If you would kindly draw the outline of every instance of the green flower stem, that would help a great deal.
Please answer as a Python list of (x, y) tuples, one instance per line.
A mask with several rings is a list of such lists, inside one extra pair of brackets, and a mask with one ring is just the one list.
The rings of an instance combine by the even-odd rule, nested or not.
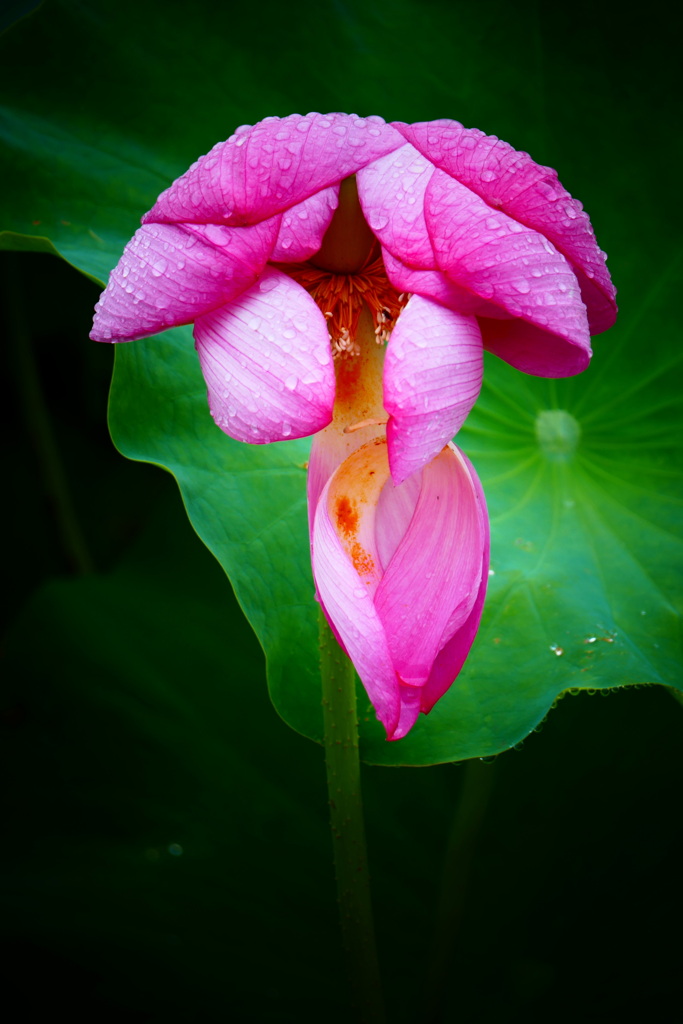
[(479, 835), (491, 797), (495, 776), (494, 764), (483, 764), (475, 758), (464, 763), (460, 792), (451, 827), (443, 865), (441, 885), (421, 1017), (422, 1024), (435, 1024), (442, 1019), (442, 1005), (445, 993), (457, 971), (454, 964), (462, 914), (468, 893), (471, 868)]
[(385, 1018), (375, 939), (362, 807), (354, 667), (340, 648), (321, 611), (320, 616), (320, 643), (324, 722), (324, 742), (337, 889), (343, 941), (347, 957), (353, 999), (358, 1013), (358, 1019), (365, 1024), (382, 1024)]

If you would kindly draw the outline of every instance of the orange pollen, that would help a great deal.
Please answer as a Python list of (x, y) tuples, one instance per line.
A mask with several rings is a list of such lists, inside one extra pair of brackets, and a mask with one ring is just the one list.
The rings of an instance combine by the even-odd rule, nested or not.
[(399, 295), (389, 282), (381, 256), (376, 256), (371, 252), (360, 270), (352, 274), (338, 274), (318, 268), (307, 262), (277, 265), (279, 269), (288, 274), (308, 291), (327, 319), (334, 356), (359, 355), (359, 349), (355, 340), (359, 319), (364, 304), (368, 307), (376, 324), (375, 334), (378, 345), (386, 343), (397, 318), (410, 296), (406, 293)]

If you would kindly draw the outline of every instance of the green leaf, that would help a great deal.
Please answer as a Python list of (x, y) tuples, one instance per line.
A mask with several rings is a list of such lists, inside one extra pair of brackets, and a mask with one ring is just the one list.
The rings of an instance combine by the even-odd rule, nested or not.
[[(167, 6), (98, 4), (54, 3), (17, 26), (3, 39), (3, 79), (13, 89), (0, 124), (10, 184), (0, 199), (1, 246), (54, 249), (85, 273), (103, 281), (142, 214), (174, 176), (240, 123), (297, 109), (354, 109), (410, 120), (449, 115), (499, 134), (559, 168), (563, 182), (586, 202), (623, 298), (619, 325), (596, 342), (594, 364), (579, 378), (554, 383), (523, 376), (491, 357), (481, 398), (458, 440), (481, 474), (491, 513), (493, 574), (481, 629), (465, 668), (452, 690), (404, 741), (389, 745), (361, 693), (363, 757), (372, 763), (419, 764), (489, 755), (517, 743), (541, 720), (562, 690), (658, 683), (680, 688), (681, 458), (678, 408), (681, 352), (673, 310), (675, 236), (656, 196), (675, 183), (666, 127), (666, 113), (648, 82), (626, 111), (619, 85), (596, 77), (566, 99), (564, 81), (583, 79), (571, 32), (551, 14), (535, 27), (553, 55), (553, 73), (543, 83), (550, 119), (538, 101), (543, 65), (518, 61), (528, 42), (524, 20), (510, 24), (504, 4), (488, 4), (485, 15), (463, 15), (449, 7), (382, 4), (372, 13), (356, 0), (322, 13), (310, 2), (291, 10), (269, 2), (254, 12), (211, 14), (199, 3), (176, 24)], [(189, 330), (179, 330), (118, 349), (111, 409), (111, 433), (125, 455), (162, 465), (176, 476), (193, 526), (227, 571), (238, 599), (266, 652), (270, 693), (278, 711), (294, 728), (317, 740), (321, 735), (313, 588), (309, 565), (304, 493), (306, 441), (253, 449), (228, 440), (211, 422)], [(623, 155), (643, 120), (648, 119), (650, 143), (625, 174)], [(320, 61), (321, 40), (340, 37), (347, 45), (343, 67)], [(596, 13), (588, 46), (602, 56), (608, 32)], [(82, 58), (65, 65), (54, 39), (63, 40)], [(435, 72), (436, 44), (443, 67), (458, 68), (452, 81)], [(559, 29), (568, 36), (564, 49), (555, 43)]]

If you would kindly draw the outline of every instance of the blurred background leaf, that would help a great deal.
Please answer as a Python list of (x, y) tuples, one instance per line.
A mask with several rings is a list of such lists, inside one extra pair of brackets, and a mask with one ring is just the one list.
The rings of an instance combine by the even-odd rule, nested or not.
[[(489, 361), (486, 392), (461, 439), (484, 478), (497, 542), (487, 618), (456, 700), (477, 701), (484, 668), (498, 706), (481, 714), (477, 753), (520, 739), (544, 715), (550, 690), (604, 686), (616, 666), (623, 683), (680, 682), (675, 610), (680, 593), (680, 430), (677, 419), (679, 329), (671, 294), (679, 279), (680, 211), (677, 196), (675, 26), (654, 7), (635, 22), (610, 5), (549, 9), (536, 4), (338, 3), (217, 10), (206, 5), (82, 3), (48, 3), (9, 30), (1, 41), (3, 189), (0, 195), (0, 247), (55, 251), (93, 277), (103, 277), (161, 187), (238, 124), (294, 110), (343, 109), (407, 120), (449, 116), (499, 135), (559, 170), (564, 184), (586, 203), (620, 292), (621, 323), (597, 342), (590, 373), (552, 389)], [(263, 657), (220, 570), (187, 525), (170, 476), (118, 458), (105, 434), (104, 409), (113, 353), (85, 341), (98, 287), (46, 254), (2, 253), (4, 359), (17, 396), (4, 403), (9, 627), (5, 636), (2, 715), (7, 781), (3, 928), (12, 990), (27, 1016), (66, 1006), (76, 1019), (167, 1020), (170, 1012), (200, 1019), (271, 1020), (350, 1019), (344, 996), (328, 1003), (338, 949), (321, 752), (281, 724), (266, 698)], [(679, 1019), (676, 946), (666, 937), (681, 908), (677, 868), (680, 710), (661, 686), (565, 699), (522, 749), (471, 770), (494, 773), (493, 793), (472, 859), (436, 1019), (445, 1021)], [(364, 775), (381, 949), (393, 1021), (419, 1021), (451, 821), (466, 768), (447, 765), (392, 773), (367, 766)], [(546, 460), (535, 441), (534, 422), (540, 409), (568, 408), (583, 427), (580, 450), (571, 465)], [(505, 675), (514, 663), (529, 667), (527, 720), (505, 732)], [(565, 557), (576, 570), (594, 569), (584, 623), (564, 620)], [(453, 704), (429, 717), (445, 751), (462, 750)], [(550, 626), (527, 650), (507, 641), (536, 605)], [(292, 489), (301, 456), (273, 450)], [(502, 435), (519, 456), (512, 473), (497, 455)], [(369, 732), (365, 756), (377, 761), (390, 749)], [(36, 401), (43, 406), (53, 451), (36, 426)], [(426, 752), (422, 739), (403, 756), (419, 764)], [(540, 694), (533, 684), (540, 666), (549, 678)], [(74, 547), (67, 508), (84, 547)]]

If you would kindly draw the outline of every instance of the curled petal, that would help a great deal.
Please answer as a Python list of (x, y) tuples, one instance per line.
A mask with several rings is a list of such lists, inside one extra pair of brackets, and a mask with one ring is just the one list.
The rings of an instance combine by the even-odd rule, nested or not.
[(494, 211), (473, 192), (440, 170), (432, 176), (426, 195), (426, 217), (440, 269), (456, 284), (498, 305), (508, 313), (558, 337), (554, 348), (556, 360), (551, 376), (562, 376), (578, 372), (588, 364), (591, 352), (586, 312), (574, 273), (566, 260), (545, 237), (525, 227), (498, 211)]
[(307, 260), (321, 248), (325, 232), (329, 226), (338, 203), (339, 186), (335, 185), (314, 195), (286, 211), (282, 216), (280, 229), (271, 258), (273, 262), (294, 262)]
[(387, 350), (384, 369), (384, 405), (390, 416), (387, 433), (392, 478), (397, 485), (432, 460), (459, 430), (479, 395), (483, 372), (483, 350), (481, 334), (476, 318), (455, 312), (414, 294), (398, 319)]
[(252, 227), (240, 228), (188, 226), (152, 224), (141, 227), (128, 244), (95, 308), (94, 324), (90, 337), (97, 341), (127, 341), (145, 337), (173, 326), (189, 323), (199, 315), (231, 301), (256, 281), (272, 251), (279, 226), (279, 217)]
[(479, 195), (492, 208), (501, 210), (520, 223), (541, 233), (568, 259), (579, 281), (582, 297), (587, 308), (591, 334), (599, 333), (613, 325), (616, 315), (615, 290), (605, 263), (606, 256), (598, 247), (590, 221), (581, 204), (563, 188), (554, 169), (536, 164), (528, 154), (515, 149), (495, 136), (488, 136), (476, 129), (467, 129), (455, 121), (441, 120), (410, 125), (395, 123), (395, 127), (422, 153), (438, 167)]
[(378, 578), (376, 547), (372, 541), (368, 551), (357, 538), (361, 527), (364, 539), (371, 538), (378, 494), (389, 473), (385, 445), (381, 441), (358, 449), (330, 478), (321, 494), (315, 514), (312, 539), (312, 560), (315, 582), (325, 614), (352, 661), (380, 720), (391, 738), (398, 724), (400, 712), (399, 684), (391, 658), (384, 628), (374, 607), (372, 592)]
[[(466, 634), (457, 650), (464, 655), (469, 648), (486, 586), (481, 577), (487, 565), (488, 533), (483, 495), (469, 462), (452, 446), (448, 446), (424, 469), (397, 487), (390, 480), (386, 442), (378, 437), (352, 454), (331, 476), (321, 494), (315, 516), (312, 539), (313, 571), (325, 615), (353, 661), (390, 740), (400, 738), (411, 728), (424, 703), (423, 687), (441, 688), (446, 670), (455, 662), (450, 650), (460, 631)], [(447, 654), (439, 661), (441, 651), (448, 648)]]
[(460, 287), (439, 270), (420, 270), (409, 268), (383, 248), (382, 256), (387, 275), (392, 285), (398, 292), (417, 294), (463, 314), (490, 317), (507, 318), (511, 315), (501, 308)]
[(469, 470), (482, 516), (484, 540), (482, 555), (481, 581), (474, 603), (465, 621), (453, 634), (439, 653), (434, 663), (427, 682), (420, 692), (420, 710), (426, 715), (450, 687), (460, 672), (469, 653), (479, 627), (487, 589), (490, 552), (490, 536), (484, 491), (473, 466), (463, 453), (459, 451), (459, 456)]
[(565, 339), (550, 330), (546, 330), (519, 319), (497, 319), (481, 318), (479, 322), (484, 348), (525, 373), (550, 378), (569, 376), (580, 373), (587, 368), (591, 355), (590, 347), (568, 345)]
[(283, 118), (269, 117), (254, 126), (242, 126), (226, 141), (220, 143), (194, 164), (161, 195), (143, 222), (180, 222), (230, 224), (249, 224), (258, 222), (302, 202), (311, 196), (353, 174), (365, 165), (404, 144), (402, 136), (378, 117), (359, 118), (355, 115), (310, 113), (304, 116), (295, 114)]
[(384, 248), (397, 257), (405, 264), (423, 269), (435, 269), (436, 262), (424, 215), (424, 196), (435, 167), (411, 145), (404, 146), (360, 169), (357, 174), (359, 198), (368, 224)]
[[(447, 447), (422, 470), (422, 484), (415, 510), (407, 530), (384, 573), (375, 595), (374, 603), (385, 628), (394, 665), (403, 684), (422, 687), (427, 683), (435, 660), (440, 651), (468, 619), (480, 589), (485, 541), (485, 511), (481, 505), (468, 467), (455, 447)], [(377, 521), (376, 530), (381, 532), (382, 522)]]
[(208, 388), (209, 405), (216, 424), (234, 439), (251, 443), (264, 443), (310, 435), (326, 426), (331, 421), (334, 398), (334, 372), (326, 322), (314, 302), (300, 286), (276, 269), (268, 268), (258, 283), (233, 302), (198, 318), (195, 323), (194, 335), (202, 369)]

